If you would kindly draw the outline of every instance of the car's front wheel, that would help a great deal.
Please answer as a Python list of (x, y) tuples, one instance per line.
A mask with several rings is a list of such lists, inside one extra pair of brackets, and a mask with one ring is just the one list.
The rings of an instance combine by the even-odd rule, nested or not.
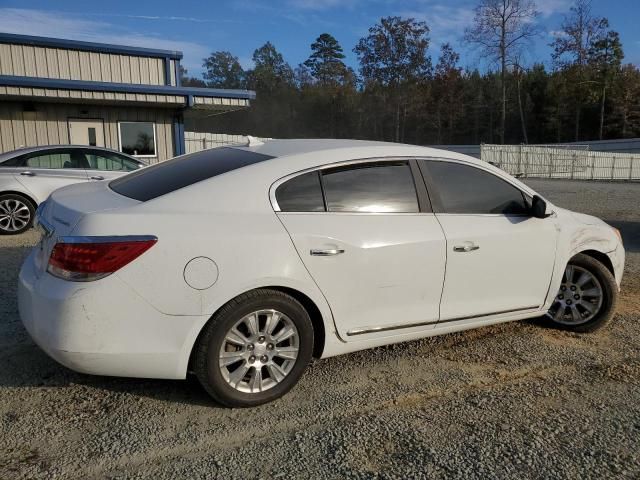
[(0, 194), (0, 234), (9, 235), (21, 234), (32, 226), (35, 212), (35, 208), (31, 201), (19, 194), (7, 193), (9, 194)]
[(547, 315), (552, 324), (558, 327), (579, 332), (590, 332), (602, 327), (612, 319), (617, 301), (618, 291), (615, 279), (609, 270), (599, 261), (589, 256), (582, 254), (578, 254), (569, 262), (563, 275), (561, 286)]
[(271, 401), (285, 394), (297, 383), (311, 358), (313, 349), (313, 327), (308, 313), (298, 301), (283, 292), (267, 289), (259, 289), (239, 296), (220, 309), (205, 327), (196, 346), (193, 368), (199, 380), (207, 392), (221, 404), (233, 407), (245, 407), (254, 406)]

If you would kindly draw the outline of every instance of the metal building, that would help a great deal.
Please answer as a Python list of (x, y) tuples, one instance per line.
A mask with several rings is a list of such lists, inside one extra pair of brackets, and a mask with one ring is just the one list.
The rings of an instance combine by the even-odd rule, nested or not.
[(255, 96), (253, 91), (184, 87), (180, 85), (180, 68), (181, 52), (11, 34), (0, 33), (0, 153), (27, 146), (63, 144), (81, 144), (103, 146), (144, 158), (152, 164), (185, 152), (183, 115), (186, 109), (209, 110), (212, 114), (247, 107)]

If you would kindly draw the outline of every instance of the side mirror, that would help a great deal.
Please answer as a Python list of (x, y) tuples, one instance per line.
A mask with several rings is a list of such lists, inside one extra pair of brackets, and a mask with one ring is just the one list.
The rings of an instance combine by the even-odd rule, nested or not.
[(538, 195), (534, 195), (532, 199), (531, 211), (531, 215), (536, 218), (547, 218), (546, 210), (547, 212), (547, 205), (545, 201)]

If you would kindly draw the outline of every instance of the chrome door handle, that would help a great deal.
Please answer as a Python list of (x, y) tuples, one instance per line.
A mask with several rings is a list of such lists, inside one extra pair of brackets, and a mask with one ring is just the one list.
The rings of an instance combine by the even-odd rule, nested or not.
[(345, 250), (343, 249), (311, 249), (310, 251), (310, 255), (315, 256), (332, 256), (341, 254), (345, 252)]
[(102, 176), (91, 176), (90, 178), (91, 180), (95, 180), (99, 181), (100, 180), (104, 180), (104, 177)]
[(453, 252), (469, 252), (474, 251), (479, 249), (480, 247), (476, 245), (467, 245), (463, 246), (454, 246), (453, 250), (455, 251)]
[(25, 176), (32, 177), (36, 175), (36, 174), (30, 171), (23, 171), (25, 172), (21, 172), (20, 175)]

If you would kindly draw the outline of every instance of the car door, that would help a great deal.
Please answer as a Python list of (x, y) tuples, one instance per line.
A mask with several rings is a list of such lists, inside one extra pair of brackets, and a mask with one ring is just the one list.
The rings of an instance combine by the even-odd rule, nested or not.
[(549, 286), (555, 259), (557, 231), (553, 218), (534, 218), (529, 213), (529, 198), (513, 184), (489, 171), (474, 165), (450, 161), (425, 160), (420, 162), (437, 218), (445, 232), (447, 255), (446, 273), (440, 309), (441, 322), (462, 319), (472, 321), (478, 317), (496, 314), (521, 312), (538, 309), (543, 305)]
[(21, 157), (20, 165), (16, 170), (15, 177), (39, 202), (43, 201), (56, 189), (69, 185), (89, 181), (84, 166), (84, 158), (78, 149), (52, 149), (29, 153)]
[(82, 151), (87, 165), (87, 173), (90, 181), (110, 180), (141, 168), (144, 164), (132, 158), (113, 152), (103, 150), (85, 149)]
[(275, 190), (275, 210), (287, 230), (304, 264), (330, 304), (338, 332), (343, 339), (351, 340), (416, 332), (434, 327), (439, 317), (439, 304), (444, 277), (445, 259), (445, 239), (441, 228), (430, 209), (425, 191), (417, 192), (413, 174), (419, 175), (416, 163), (401, 161), (359, 162), (314, 171), (293, 177), (279, 184)]

